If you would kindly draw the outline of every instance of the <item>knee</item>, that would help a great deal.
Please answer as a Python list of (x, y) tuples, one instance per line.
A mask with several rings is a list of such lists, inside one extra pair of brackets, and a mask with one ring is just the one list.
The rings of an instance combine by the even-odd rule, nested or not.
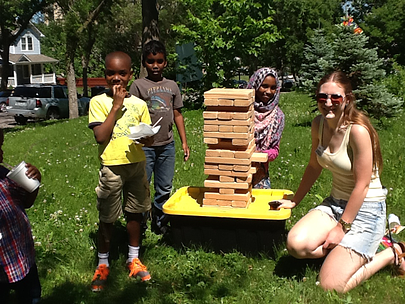
[(286, 244), (286, 248), (290, 255), (298, 259), (306, 258), (308, 254), (308, 253), (312, 251), (308, 246), (308, 239), (302, 235), (293, 233), (289, 233), (287, 239)]
[(135, 221), (138, 222), (142, 222), (143, 218), (143, 215), (140, 213), (133, 213), (125, 212), (125, 217), (127, 222)]

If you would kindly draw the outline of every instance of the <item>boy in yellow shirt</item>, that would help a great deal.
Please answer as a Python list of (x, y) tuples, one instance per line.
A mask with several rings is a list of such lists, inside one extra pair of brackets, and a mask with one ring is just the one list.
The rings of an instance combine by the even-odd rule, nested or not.
[[(133, 74), (131, 66), (131, 58), (124, 52), (114, 52), (107, 55), (105, 59), (105, 78), (109, 88), (108, 92), (91, 98), (89, 112), (89, 127), (93, 130), (95, 138), (99, 146), (99, 157), (101, 165), (99, 173), (99, 183), (96, 188), (97, 198), (97, 207), (99, 211), (98, 252), (99, 262), (92, 281), (91, 287), (93, 291), (100, 291), (104, 289), (109, 272), (109, 249), (114, 223), (123, 212), (126, 218), (129, 241), (129, 248), (127, 266), (130, 272), (129, 277), (140, 277), (143, 282), (152, 278), (146, 268), (139, 260), (139, 251), (141, 231), (142, 214), (150, 210), (151, 206), (149, 187), (146, 175), (145, 166), (146, 158), (141, 145), (127, 137), (130, 133), (129, 127), (139, 125), (140, 121), (149, 125), (151, 121), (146, 103), (142, 100), (129, 94), (126, 90), (127, 85)], [(137, 141), (149, 146), (154, 140), (151, 137)]]

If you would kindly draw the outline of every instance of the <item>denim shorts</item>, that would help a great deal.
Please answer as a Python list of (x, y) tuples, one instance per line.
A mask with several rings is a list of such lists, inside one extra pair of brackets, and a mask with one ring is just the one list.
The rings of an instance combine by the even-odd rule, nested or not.
[(151, 204), (149, 186), (146, 175), (145, 166), (146, 161), (136, 163), (123, 165), (109, 166), (101, 166), (99, 173), (99, 183), (95, 190), (97, 194), (97, 207), (99, 211), (99, 220), (106, 223), (114, 223), (124, 211), (135, 214), (145, 212), (151, 209)]
[[(385, 201), (375, 202), (368, 202), (363, 202), (363, 203), (351, 226), (351, 230), (345, 234), (339, 245), (352, 250), (365, 258), (369, 261), (373, 258), (378, 248), (380, 242), (385, 233), (386, 221), (386, 206)], [(323, 203), (312, 210), (319, 210), (324, 212), (337, 221), (341, 218), (348, 201), (336, 199), (330, 196), (323, 201)]]

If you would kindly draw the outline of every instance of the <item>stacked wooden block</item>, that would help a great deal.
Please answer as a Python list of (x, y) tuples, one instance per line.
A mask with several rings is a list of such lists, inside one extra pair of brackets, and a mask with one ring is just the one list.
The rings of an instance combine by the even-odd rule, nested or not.
[(252, 162), (267, 162), (267, 154), (261, 153), (255, 153), (254, 126), (254, 89), (226, 89), (215, 88), (204, 93), (204, 102), (206, 109), (203, 114), (204, 120), (204, 141), (208, 146), (206, 151), (204, 173), (210, 176), (204, 181), (204, 186), (211, 189), (204, 192), (203, 205), (209, 205), (239, 207), (247, 207), (251, 201), (252, 176), (255, 172), (255, 167), (252, 167)]

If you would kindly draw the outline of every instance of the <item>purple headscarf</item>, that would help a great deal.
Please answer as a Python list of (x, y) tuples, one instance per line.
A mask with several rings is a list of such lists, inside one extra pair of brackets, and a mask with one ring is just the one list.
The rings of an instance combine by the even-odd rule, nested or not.
[(265, 67), (258, 70), (253, 74), (248, 83), (247, 88), (252, 88), (256, 91), (258, 90), (267, 76), (271, 76), (275, 78), (277, 86), (276, 91), (272, 99), (265, 103), (255, 98), (254, 106), (255, 112), (255, 141), (257, 150), (264, 151), (273, 148), (279, 144), (284, 126), (284, 114), (278, 105), (280, 96), (280, 87), (277, 72), (273, 69)]

